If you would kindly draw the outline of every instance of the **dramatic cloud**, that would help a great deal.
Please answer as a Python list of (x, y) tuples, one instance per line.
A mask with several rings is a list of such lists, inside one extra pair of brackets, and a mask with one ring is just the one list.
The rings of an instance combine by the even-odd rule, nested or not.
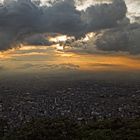
[(96, 45), (99, 50), (109, 51), (113, 51), (118, 52), (122, 51), (125, 52), (123, 51), (133, 54), (140, 54), (140, 38), (139, 40), (140, 34), (140, 25), (138, 24), (130, 24), (125, 27), (121, 27), (113, 29), (106, 31), (101, 35), (100, 35), (96, 41)]
[(82, 23), (81, 19), (81, 15), (80, 11), (77, 11), (74, 4), (75, 4), (73, 0), (69, 1), (70, 0), (64, 0), (66, 1), (59, 2), (55, 4), (51, 7), (49, 7), (43, 8), (43, 13), (44, 13), (41, 18), (42, 20), (42, 27), (48, 32), (54, 32), (64, 34), (71, 35), (76, 35), (74, 36), (80, 35), (84, 27), (84, 23)]
[(24, 45), (36, 45), (34, 46), (39, 45), (49, 46), (53, 44), (49, 41), (48, 40), (44, 34), (36, 34), (25, 38), (24, 41)]
[(79, 37), (87, 33), (88, 32), (90, 32), (106, 28), (111, 28), (118, 25), (123, 18), (125, 18), (127, 8), (123, 0), (113, 0), (111, 3), (107, 4), (94, 5), (90, 7), (85, 11), (80, 11), (76, 9), (74, 0), (58, 0), (53, 3), (52, 1), (52, 6), (45, 6), (39, 3), (41, 2), (37, 0), (32, 1), (30, 0), (4, 0), (3, 4), (0, 7), (0, 49), (3, 50), (9, 48), (13, 45), (14, 46), (19, 43), (22, 43), (24, 38), (33, 34), (38, 33), (58, 33), (75, 36), (75, 37)]
[(60, 2), (56, 3), (53, 7), (41, 7), (35, 4), (29, 0), (20, 0), (16, 1), (10, 0), (4, 0), (4, 5), (0, 7), (0, 37), (2, 41), (0, 43), (0, 48), (2, 49), (10, 47), (12, 43), (13, 44), (15, 45), (16, 43), (21, 41), (24, 37), (24, 36), (35, 33), (48, 32), (53, 32), (71, 35), (75, 35), (75, 36), (79, 34), (83, 27), (80, 16), (80, 12), (76, 10), (74, 6), (74, 2), (66, 0), (64, 2)]
[(0, 44), (0, 48), (2, 49), (10, 47), (12, 45), (14, 45), (24, 37), (24, 35), (39, 31), (38, 30), (38, 25), (40, 24), (40, 20), (39, 22), (41, 12), (34, 4), (27, 0), (20, 0), (16, 1), (10, 0), (5, 0), (4, 3), (4, 5), (0, 7), (0, 40), (1, 38)]
[(89, 32), (99, 29), (108, 28), (116, 26), (120, 20), (121, 21), (126, 15), (127, 9), (124, 1), (122, 0), (114, 0), (113, 3), (109, 4), (103, 4), (92, 6), (88, 8), (87, 8), (85, 12), (83, 12), (82, 16), (83, 20), (87, 23), (87, 29)]
[(131, 22), (139, 22), (140, 24), (140, 0), (125, 0), (126, 4), (127, 4), (128, 10), (127, 16), (130, 18)]

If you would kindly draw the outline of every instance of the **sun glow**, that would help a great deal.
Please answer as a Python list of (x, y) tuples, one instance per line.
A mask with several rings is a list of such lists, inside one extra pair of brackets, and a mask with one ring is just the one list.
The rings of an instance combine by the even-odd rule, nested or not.
[(86, 42), (90, 40), (95, 34), (96, 33), (92, 32), (87, 34), (86, 34), (85, 38), (82, 39), (83, 42)]
[(56, 48), (58, 51), (63, 51), (64, 50), (64, 46), (59, 44), (58, 45), (57, 43)]
[(90, 54), (76, 53), (69, 51), (64, 51), (65, 47), (63, 46), (58, 43), (49, 47), (43, 46), (23, 46), (20, 48), (11, 49), (3, 52), (0, 52), (0, 60), (5, 60), (0, 62), (0, 64), (10, 69), (17, 70), (16, 67), (18, 67), (24, 63), (35, 63), (40, 64), (40, 63), (45, 65), (46, 63), (53, 64), (61, 65), (62, 63), (69, 64), (77, 65), (79, 66), (78, 70), (81, 71), (88, 71), (92, 72), (97, 71), (136, 71), (140, 70), (139, 56), (138, 58), (137, 58), (127, 55), (118, 55), (94, 54)]
[(49, 37), (49, 41), (52, 42), (59, 43), (60, 42), (64, 42), (69, 39), (68, 38), (66, 35), (61, 35), (59, 36), (53, 37)]
[(0, 59), (3, 59), (10, 58), (10, 54), (14, 53), (16, 50), (16, 48), (12, 48), (10, 49), (9, 49), (5, 51), (0, 51)]
[(23, 46), (21, 48), (20, 46), (17, 50), (24, 51), (33, 50), (37, 50), (35, 49), (39, 50), (42, 49), (40, 50), (45, 50), (49, 47), (47, 46)]

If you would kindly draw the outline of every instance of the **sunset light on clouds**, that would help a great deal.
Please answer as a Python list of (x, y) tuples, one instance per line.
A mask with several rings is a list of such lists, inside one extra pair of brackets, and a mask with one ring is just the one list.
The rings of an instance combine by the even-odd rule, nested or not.
[(0, 140), (92, 140), (140, 140), (140, 0), (0, 0)]
[[(66, 0), (51, 1), (43, 0), (40, 1), (36, 0), (30, 1), (32, 0), (4, 0), (6, 1), (1, 1), (0, 14), (4, 20), (0, 20), (0, 25), (2, 26), (0, 34), (1, 39), (0, 46), (1, 51), (0, 54), (1, 64), (4, 68), (5, 62), (12, 63), (22, 58), (22, 61), (26, 60), (31, 61), (37, 61), (37, 59), (51, 63), (55, 63), (59, 64), (64, 63), (69, 63), (80, 66), (78, 70), (93, 71), (107, 70), (118, 71), (125, 70), (132, 71), (136, 71), (140, 69), (139, 61), (140, 57), (139, 40), (140, 31), (140, 27), (138, 19), (140, 15), (139, 11), (134, 9), (138, 9), (139, 1), (135, 0), (132, 4), (131, 0), (89, 0), (85, 1), (79, 0), (75, 0), (70, 1)], [(9, 23), (8, 21), (8, 16), (11, 16), (11, 20)], [(24, 11), (24, 7), (28, 13), (28, 17)], [(63, 9), (67, 9), (67, 11), (63, 12)], [(8, 22), (5, 26), (4, 22)], [(16, 18), (12, 18), (13, 15)], [(4, 10), (5, 7), (7, 11)], [(17, 65), (21, 63), (16, 63)], [(112, 13), (109, 11), (112, 10)], [(21, 14), (22, 16), (18, 16)], [(18, 19), (19, 23), (17, 21)]]

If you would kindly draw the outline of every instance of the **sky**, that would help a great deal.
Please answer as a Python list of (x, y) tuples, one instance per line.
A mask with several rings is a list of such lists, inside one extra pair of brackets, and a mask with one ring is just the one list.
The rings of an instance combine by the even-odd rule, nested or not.
[(27, 73), (31, 73), (35, 72), (42, 73), (60, 73), (85, 71), (94, 73), (96, 71), (100, 72), (105, 71), (109, 72), (112, 71), (125, 72), (127, 71), (132, 72), (136, 72), (140, 71), (140, 38), (139, 40), (140, 32), (140, 0), (51, 0), (53, 1), (45, 0), (5, 0), (1, 0), (0, 11), (0, 73), (1, 75), (14, 72)]

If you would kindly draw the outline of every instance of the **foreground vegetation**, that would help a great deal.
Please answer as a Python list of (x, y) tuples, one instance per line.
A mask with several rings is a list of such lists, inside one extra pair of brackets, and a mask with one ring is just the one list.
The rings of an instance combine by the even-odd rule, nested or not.
[(0, 124), (0, 139), (3, 140), (140, 140), (140, 119), (130, 120), (126, 120), (116, 119), (100, 121), (93, 121), (87, 122), (83, 121), (80, 123), (67, 119), (56, 120), (40, 119), (36, 119), (38, 120), (33, 120), (20, 128), (16, 129), (13, 131), (5, 132), (5, 129), (8, 129), (7, 123), (1, 119)]

